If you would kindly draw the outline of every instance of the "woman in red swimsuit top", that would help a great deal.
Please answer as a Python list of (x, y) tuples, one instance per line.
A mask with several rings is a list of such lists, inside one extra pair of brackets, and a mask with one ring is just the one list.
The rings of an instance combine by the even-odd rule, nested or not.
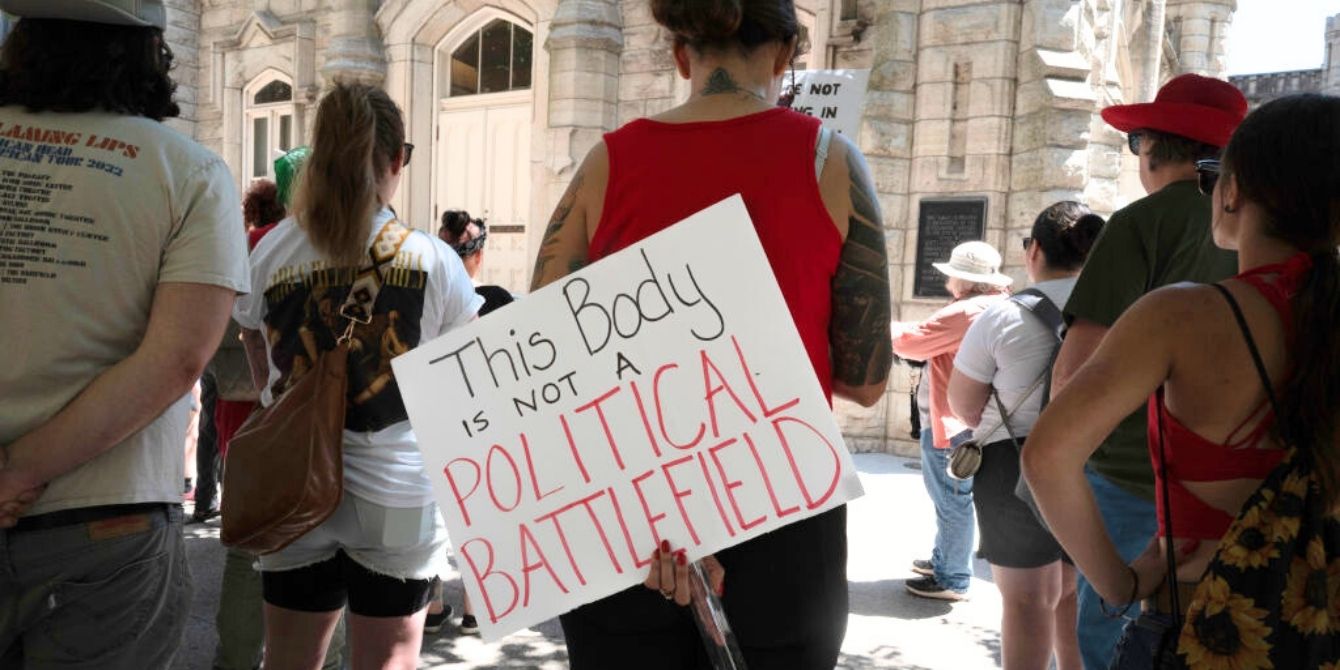
[[(1024, 471), (1055, 534), (1106, 602), (1123, 604), (1161, 590), (1167, 571), (1161, 536), (1127, 568), (1109, 540), (1083, 474), (1084, 463), (1120, 419), (1147, 401), (1150, 413), (1150, 448), (1156, 471), (1166, 464), (1169, 505), (1159, 496), (1160, 535), (1170, 505), (1179, 582), (1199, 582), (1225, 533), (1245, 502), (1284, 455), (1279, 429), (1309, 431), (1297, 444), (1310, 449), (1325, 482), (1335, 482), (1340, 394), (1340, 353), (1335, 334), (1340, 325), (1340, 271), (1336, 251), (1340, 231), (1340, 99), (1311, 95), (1279, 99), (1248, 115), (1226, 148), (1221, 169), (1217, 161), (1199, 162), (1202, 190), (1212, 189), (1214, 243), (1238, 252), (1240, 274), (1217, 285), (1175, 285), (1152, 292), (1133, 305), (1107, 334), (1093, 358), (1059, 394), (1033, 430), (1024, 458)], [(1247, 340), (1226, 297), (1240, 305), (1246, 328), (1284, 415), (1276, 417)]]
[[(575, 268), (621, 250), (733, 194), (741, 193), (823, 390), (869, 406), (882, 396), (891, 362), (888, 266), (880, 215), (867, 164), (856, 147), (841, 135), (821, 133), (818, 120), (776, 106), (784, 75), (795, 54), (799, 29), (793, 0), (651, 0), (654, 17), (673, 37), (673, 56), (680, 75), (692, 83), (686, 103), (652, 117), (631, 122), (597, 143), (576, 172), (548, 227), (535, 267), (533, 289), (554, 282)], [(833, 668), (847, 621), (845, 508), (838, 508), (718, 553), (710, 567), (748, 667)], [(711, 668), (689, 614), (687, 572), (672, 547), (647, 547), (646, 554), (656, 557), (646, 587), (638, 586), (562, 616), (571, 668)], [(741, 275), (742, 283), (761, 279)]]

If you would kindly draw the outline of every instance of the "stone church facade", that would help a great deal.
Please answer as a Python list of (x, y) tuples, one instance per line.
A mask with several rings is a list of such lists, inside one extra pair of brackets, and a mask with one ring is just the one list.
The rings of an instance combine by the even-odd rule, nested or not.
[[(225, 157), (241, 186), (269, 174), (275, 153), (305, 141), (322, 87), (334, 79), (382, 84), (405, 111), (409, 138), (418, 149), (393, 206), (414, 226), (434, 231), (441, 210), (460, 207), (487, 218), (491, 231), (484, 280), (522, 292), (546, 219), (581, 159), (603, 134), (635, 118), (664, 111), (688, 95), (687, 83), (675, 75), (667, 34), (654, 23), (647, 0), (170, 0), (169, 38), (177, 57), (183, 118), (173, 123)], [(888, 239), (896, 317), (922, 318), (943, 302), (913, 294), (922, 202), (963, 199), (979, 202), (985, 239), (1004, 251), (1008, 272), (1023, 282), (1021, 241), (1038, 210), (1059, 199), (1077, 199), (1106, 214), (1142, 194), (1122, 136), (1104, 125), (1097, 111), (1112, 103), (1149, 100), (1163, 80), (1186, 71), (1215, 75), (1223, 71), (1225, 38), (1237, 0), (796, 0), (809, 48), (798, 68), (870, 68), (870, 83), (858, 140), (875, 174)], [(868, 410), (839, 402), (839, 412), (852, 449), (908, 452), (908, 374), (898, 366), (886, 401)]]

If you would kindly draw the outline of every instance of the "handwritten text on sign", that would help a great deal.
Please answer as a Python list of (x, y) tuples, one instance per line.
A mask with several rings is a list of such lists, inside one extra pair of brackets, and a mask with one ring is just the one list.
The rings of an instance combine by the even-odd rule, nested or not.
[(870, 70), (804, 70), (786, 74), (783, 91), (794, 95), (791, 108), (796, 111), (819, 118), (824, 125), (855, 140), (858, 136), (870, 74)]
[(736, 196), (494, 313), (394, 360), (394, 369), (451, 537), (461, 559), (466, 589), (479, 610), (485, 639), (493, 640), (643, 581), (654, 549), (663, 538), (698, 558), (831, 508), (861, 494), (853, 466), (740, 197)]

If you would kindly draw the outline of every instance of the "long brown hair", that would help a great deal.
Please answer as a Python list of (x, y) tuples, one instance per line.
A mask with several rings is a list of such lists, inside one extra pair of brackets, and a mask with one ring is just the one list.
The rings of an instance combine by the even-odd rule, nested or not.
[(368, 85), (337, 83), (323, 98), (316, 114), (311, 152), (300, 174), (294, 198), (293, 213), (316, 249), (333, 262), (343, 265), (356, 265), (362, 261), (372, 218), (381, 205), (377, 192), (379, 182), (401, 155), (404, 143), (404, 126), (400, 110), (383, 90)]
[(1310, 94), (1282, 98), (1266, 104), (1245, 119), (1224, 151), (1223, 177), (1234, 179), (1242, 197), (1260, 207), (1266, 215), (1265, 233), (1310, 254), (1314, 265), (1293, 300), (1292, 374), (1283, 387), (1282, 413), (1275, 425), (1280, 437), (1311, 453), (1328, 503), (1337, 500), (1337, 472), (1340, 466), (1340, 341), (1335, 338), (1340, 326), (1340, 261), (1336, 248), (1340, 238), (1340, 98)]

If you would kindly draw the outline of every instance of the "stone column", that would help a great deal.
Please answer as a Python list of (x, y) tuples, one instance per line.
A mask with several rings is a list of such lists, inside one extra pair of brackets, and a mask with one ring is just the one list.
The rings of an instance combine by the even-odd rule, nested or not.
[(201, 19), (199, 0), (167, 0), (167, 15), (168, 23), (165, 36), (174, 56), (174, 68), (171, 75), (177, 86), (175, 97), (181, 109), (181, 116), (166, 122), (169, 126), (194, 138), (196, 129), (198, 92)]
[(386, 68), (380, 36), (374, 16), (378, 4), (377, 0), (332, 0), (331, 7), (333, 14), (331, 22), (332, 35), (325, 53), (325, 61), (320, 71), (327, 81), (357, 82), (379, 85), (385, 80)]
[(1216, 77), (1221, 77), (1226, 67), (1225, 58), (1228, 29), (1231, 23), (1237, 0), (1166, 0), (1166, 19), (1171, 27), (1179, 59), (1181, 72), (1173, 74), (1194, 73)]
[(582, 160), (604, 133), (615, 128), (618, 117), (618, 97), (621, 53), (623, 49), (622, 21), (617, 0), (560, 0), (550, 25), (544, 45), (549, 57), (547, 100), (537, 98), (536, 105), (547, 105), (548, 127), (545, 133), (543, 153), (544, 163), (533, 186), (536, 199), (543, 212), (531, 227), (529, 245), (532, 251), (537, 250), (549, 216)]
[[(859, 137), (859, 145), (871, 169), (882, 213), (890, 266), (891, 294), (896, 314), (904, 297), (904, 278), (907, 265), (914, 260), (905, 251), (909, 239), (909, 198), (916, 99), (918, 23), (921, 0), (877, 0), (868, 7), (871, 24), (861, 41), (873, 46), (873, 61)], [(834, 408), (849, 448), (856, 452), (884, 452), (915, 456), (919, 448), (908, 436), (908, 368), (895, 364), (889, 380), (888, 392), (882, 401), (869, 409), (835, 398)]]
[(1322, 93), (1330, 95), (1340, 95), (1340, 13), (1327, 18), (1326, 31), (1326, 45), (1323, 66)]

